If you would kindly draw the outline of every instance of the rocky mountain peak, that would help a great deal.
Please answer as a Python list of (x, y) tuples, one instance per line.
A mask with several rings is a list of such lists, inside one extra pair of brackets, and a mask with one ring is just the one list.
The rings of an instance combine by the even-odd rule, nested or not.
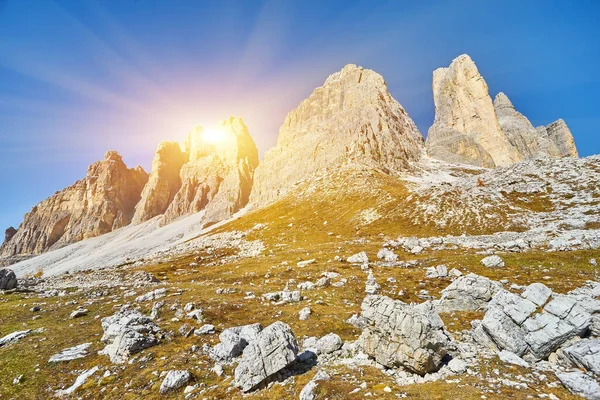
[(433, 74), (433, 90), (436, 114), (434, 123), (429, 131), (426, 143), (428, 152), (432, 157), (451, 162), (469, 164), (490, 168), (509, 165), (527, 158), (548, 157), (577, 156), (575, 145), (570, 132), (564, 123), (557, 122), (549, 131), (545, 126), (536, 130), (525, 116), (517, 111), (508, 97), (502, 92), (498, 93), (492, 103), (487, 84), (479, 72), (475, 64), (469, 56), (461, 55), (452, 61), (449, 67), (436, 69)]
[(121, 162), (123, 161), (122, 158), (121, 154), (114, 150), (110, 150), (105, 153), (104, 158), (105, 161), (110, 161)]
[(494, 106), (489, 95), (487, 84), (479, 72), (476, 65), (468, 55), (461, 55), (452, 61), (449, 67), (436, 69), (433, 74), (433, 91), (436, 114), (434, 124), (429, 130), (427, 140), (427, 148), (430, 155), (436, 158), (451, 162), (460, 162), (487, 167), (507, 165), (521, 160), (522, 156), (512, 147), (507, 137), (501, 130), (496, 118)]
[(299, 181), (348, 164), (359, 164), (377, 168), (389, 173), (409, 168), (411, 163), (418, 160), (424, 152), (422, 136), (404, 109), (390, 94), (382, 76), (371, 70), (350, 64), (326, 79), (324, 85), (318, 88), (293, 111), (289, 113), (280, 129), (277, 146), (266, 153), (264, 160), (257, 169), (250, 201), (256, 205), (262, 205), (274, 200)]
[(142, 189), (149, 177), (141, 167), (128, 169), (117, 151), (108, 151), (103, 159), (89, 166), (86, 177), (73, 185), (57, 193), (33, 207), (31, 211), (25, 215), (24, 220), (15, 234), (1, 246), (1, 255), (6, 256), (36, 254), (88, 238), (98, 236), (129, 224), (133, 215), (135, 206), (139, 200)]
[(501, 92), (500, 92), (495, 96), (493, 104), (496, 111), (498, 114), (498, 110), (510, 109), (514, 110), (514, 106), (510, 100), (505, 93)]
[(200, 126), (195, 127), (180, 144), (173, 142), (164, 142), (159, 145), (153, 162), (151, 174), (148, 183), (143, 191), (141, 200), (137, 207), (133, 222), (139, 223), (162, 214), (161, 224), (166, 224), (180, 217), (204, 210), (206, 223), (214, 222), (228, 217), (246, 205), (252, 184), (254, 170), (258, 163), (258, 151), (248, 129), (240, 117), (232, 117), (219, 122), (215, 130), (209, 131)]
[(545, 127), (548, 137), (556, 146), (559, 152), (558, 157), (578, 157), (578, 152), (571, 132), (563, 119), (559, 119)]

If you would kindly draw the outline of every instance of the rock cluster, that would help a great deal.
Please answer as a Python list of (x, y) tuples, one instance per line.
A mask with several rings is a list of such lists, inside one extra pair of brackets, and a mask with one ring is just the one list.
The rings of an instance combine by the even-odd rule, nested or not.
[(572, 135), (563, 120), (559, 120), (545, 127), (534, 128), (524, 115), (517, 112), (505, 93), (499, 93), (493, 103), (489, 94), (488, 87), (471, 58), (467, 55), (461, 55), (452, 61), (449, 67), (436, 69), (433, 74), (433, 90), (436, 114), (434, 123), (429, 130), (426, 143), (428, 154), (435, 158), (454, 163), (462, 163), (491, 168), (498, 166), (506, 166), (528, 158), (578, 156)]
[(272, 201), (284, 194), (297, 182), (350, 163), (366, 165), (388, 172), (404, 170), (420, 158), (424, 152), (422, 136), (414, 123), (403, 108), (390, 94), (382, 76), (371, 70), (350, 64), (338, 72), (328, 77), (323, 86), (318, 88), (293, 111), (289, 113), (280, 129), (277, 146), (269, 150), (257, 169), (250, 202), (256, 205), (263, 205)]
[(486, 313), (480, 324), (476, 324), (475, 328), (476, 336), (481, 342), (499, 349), (510, 351), (518, 356), (533, 360), (544, 360), (561, 345), (571, 338), (582, 335), (592, 328), (594, 314), (600, 313), (600, 301), (590, 298), (584, 299), (571, 295), (553, 294), (551, 290), (539, 282), (528, 286), (521, 296), (505, 290), (501, 290), (496, 293), (488, 305)]
[(361, 336), (364, 352), (372, 357), (379, 363), (390, 368), (401, 367), (420, 375), (436, 371), (440, 367), (442, 360), (447, 353), (449, 338), (444, 329), (444, 324), (435, 311), (432, 304), (428, 302), (417, 305), (409, 305), (397, 300), (393, 300), (384, 296), (370, 295), (365, 298), (361, 306), (362, 316), (366, 320), (366, 325)]
[(103, 160), (93, 164), (89, 167), (85, 178), (36, 205), (24, 218), (16, 233), (8, 238), (3, 244), (0, 252), (2, 256), (33, 255), (85, 239), (101, 235), (129, 224), (132, 218), (142, 190), (147, 181), (148, 176), (141, 167), (128, 169), (119, 154), (114, 151), (108, 151)]

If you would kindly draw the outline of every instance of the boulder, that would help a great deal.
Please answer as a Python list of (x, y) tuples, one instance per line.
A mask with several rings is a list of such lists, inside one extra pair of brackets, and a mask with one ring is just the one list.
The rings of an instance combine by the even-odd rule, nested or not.
[(14, 289), (17, 285), (17, 279), (15, 274), (12, 270), (3, 268), (4, 269), (0, 269), (0, 290), (9, 290)]
[(465, 276), (459, 277), (443, 290), (441, 299), (435, 303), (439, 312), (468, 311), (474, 311), (484, 309), (495, 294), (502, 289), (502, 285), (497, 282), (481, 276), (472, 273)]
[(210, 358), (217, 362), (224, 363), (228, 363), (241, 354), (248, 344), (257, 338), (258, 334), (262, 331), (262, 326), (258, 323), (248, 325), (229, 328), (224, 330), (219, 336), (220, 342), (215, 346), (207, 351)]
[(402, 367), (412, 372), (422, 375), (439, 370), (443, 357), (448, 353), (446, 349), (449, 344), (449, 338), (444, 329), (444, 325), (430, 302), (417, 305), (408, 305), (398, 300), (393, 300), (384, 296), (369, 295), (365, 298), (361, 306), (362, 315), (366, 322), (366, 326), (361, 336), (364, 352), (375, 359), (379, 363), (391, 368)]
[(349, 263), (356, 264), (367, 264), (369, 261), (367, 253), (363, 251), (364, 252), (357, 253), (349, 257), (345, 260)]
[(103, 318), (102, 323), (104, 334), (101, 341), (107, 345), (100, 353), (107, 355), (113, 363), (122, 364), (126, 362), (131, 355), (158, 344), (161, 331), (159, 327), (149, 318), (143, 315), (139, 311), (128, 309), (123, 309), (112, 316)]
[(284, 323), (279, 321), (270, 325), (260, 332), (252, 342), (244, 349), (241, 360), (235, 370), (234, 377), (234, 385), (240, 388), (244, 392), (248, 392), (256, 388), (262, 383), (275, 374), (291, 365), (295, 361), (299, 348), (295, 337), (290, 327)]
[(160, 394), (164, 395), (170, 393), (179, 389), (186, 385), (192, 378), (192, 376), (190, 372), (186, 370), (170, 370), (166, 375), (161, 385), (159, 390)]

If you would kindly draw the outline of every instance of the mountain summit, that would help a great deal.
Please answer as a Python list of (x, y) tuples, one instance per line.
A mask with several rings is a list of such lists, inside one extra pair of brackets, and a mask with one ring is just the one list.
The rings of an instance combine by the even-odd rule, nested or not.
[(299, 181), (337, 167), (351, 163), (363, 164), (388, 172), (406, 169), (424, 154), (423, 139), (417, 127), (401, 105), (392, 97), (382, 76), (371, 70), (350, 64), (333, 74), (293, 111), (289, 113), (280, 129), (277, 145), (266, 153), (263, 161), (257, 169), (250, 202), (257, 205), (263, 205), (277, 198)]

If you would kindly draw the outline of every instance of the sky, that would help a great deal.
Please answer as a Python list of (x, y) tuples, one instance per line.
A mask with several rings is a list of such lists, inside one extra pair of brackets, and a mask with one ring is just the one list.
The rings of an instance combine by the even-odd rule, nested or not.
[(19, 225), (24, 214), (40, 201), (85, 176), (88, 164), (101, 159), (107, 150), (119, 150), (128, 166), (140, 165), (149, 172), (155, 148), (161, 140), (181, 140), (196, 124), (209, 128), (231, 115), (243, 117), (261, 153), (275, 144), (279, 128), (286, 115), (329, 76), (350, 62), (382, 73), (393, 96), (403, 105), (424, 136), (435, 118), (430, 79), (433, 70), (447, 65), (457, 56), (466, 52), (472, 57), (487, 82), (492, 96), (502, 90), (536, 127), (563, 118), (571, 129), (581, 156), (600, 153), (599, 73), (600, 55), (600, 1), (467, 1), (247, 0), (241, 1), (175, 0), (0, 0), (0, 228)]

